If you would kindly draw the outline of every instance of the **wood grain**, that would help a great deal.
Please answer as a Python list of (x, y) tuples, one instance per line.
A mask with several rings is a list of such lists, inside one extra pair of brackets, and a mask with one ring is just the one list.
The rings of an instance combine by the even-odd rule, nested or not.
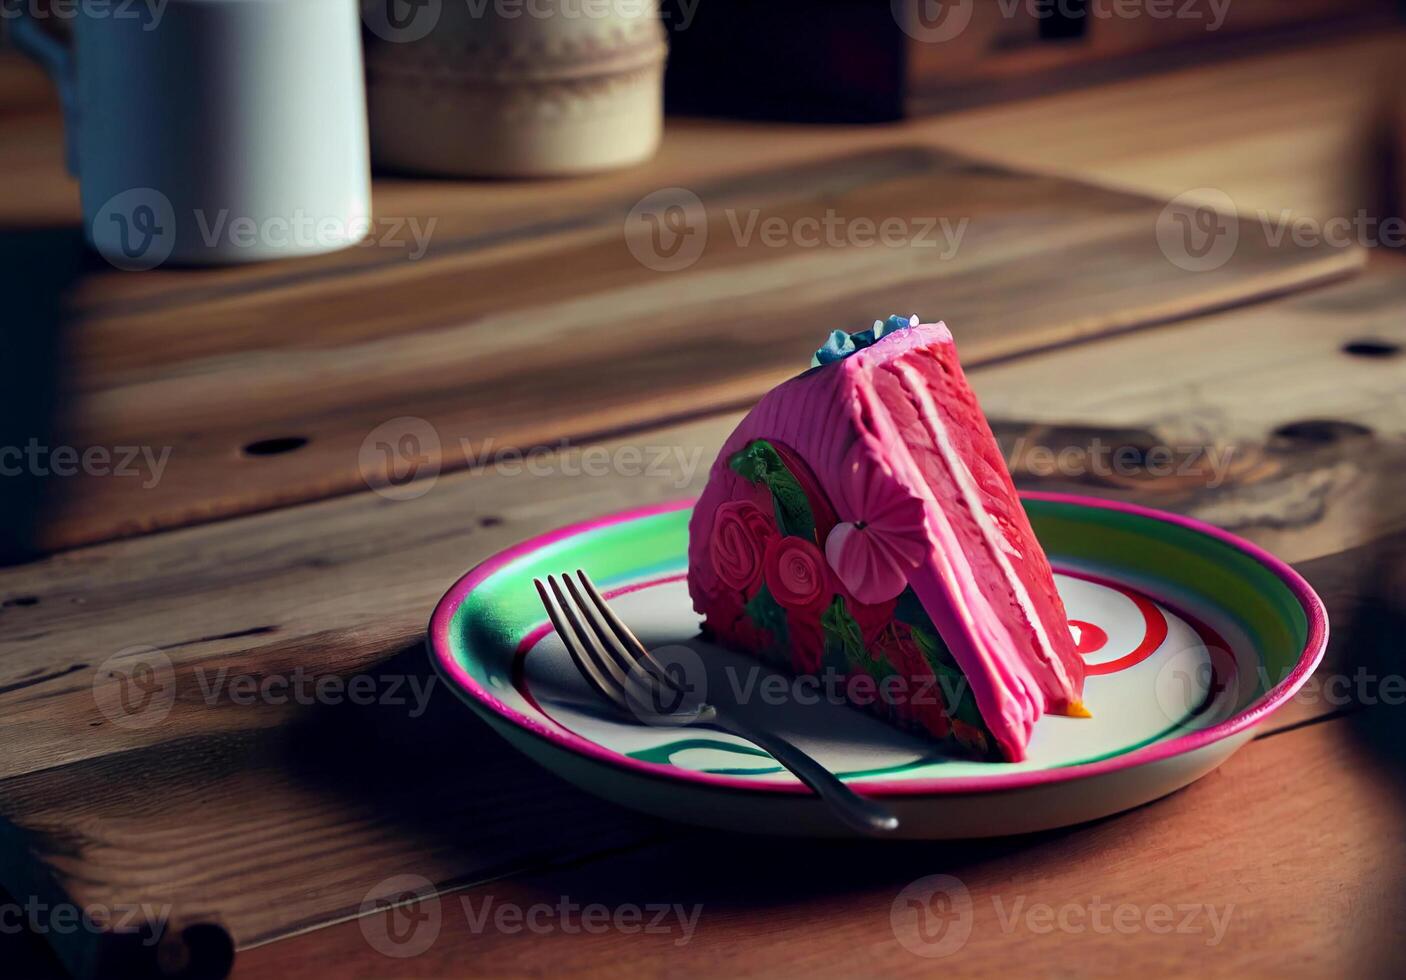
[[(1388, 923), (1406, 911), (1400, 768), (1379, 756), (1366, 724), (1338, 720), (1256, 740), (1205, 779), (1172, 796), (1110, 820), (1061, 831), (999, 841), (888, 846), (861, 842), (827, 845), (822, 860), (807, 842), (679, 832), (675, 839), (570, 867), (430, 899), (411, 907), (412, 912), (439, 911), (439, 928), (430, 947), (416, 956), (393, 960), (369, 944), (362, 922), (343, 924), (242, 955), (233, 977), (249, 980), (316, 968), (349, 977), (400, 976), (520, 977), (539, 976), (925, 977), (955, 967), (963, 977), (1008, 977), (1017, 962), (1031, 975), (1119, 977), (1131, 975), (1279, 976), (1384, 975), (1402, 962)], [(558, 912), (536, 913), (540, 929), (515, 933), (494, 925), (500, 907), (560, 909), (562, 900), (616, 911), (625, 906), (679, 905), (698, 918), (688, 934), (671, 911), (666, 930), (630, 933), (607, 926), (588, 934)], [(968, 891), (947, 907), (956, 914), (949, 928), (971, 928), (959, 949), (939, 959), (911, 952), (904, 940), (924, 951), (911, 910), (893, 910), (906, 886), (929, 875), (951, 875)]]
[[(176, 907), (183, 924), (219, 920), (243, 947), (354, 913), (371, 884), (397, 872), (415, 872), (438, 882), (472, 882), (649, 834), (640, 822), (558, 787), (482, 729), (444, 690), (433, 692), (429, 711), (411, 718), (413, 705), (242, 704), (209, 692), (218, 677), (365, 676), (379, 684), (429, 679), (419, 642), (432, 603), (465, 567), (517, 540), (576, 519), (692, 492), (736, 416), (730, 414), (605, 442), (616, 461), (665, 448), (667, 468), (648, 479), (623, 466), (605, 476), (573, 476), (545, 457), (541, 476), (500, 466), (442, 476), (415, 500), (393, 500), (369, 493), (84, 549), (0, 573), (0, 723), (0, 815), (27, 836), (35, 863), (85, 902), (130, 895)], [(1272, 433), (1305, 412), (1372, 427), (1373, 435), (1345, 440), (1337, 457), (1308, 455), (1298, 474), (1328, 485), (1316, 507), (1303, 507), (1298, 483), (1251, 469), (1235, 472), (1213, 498), (1179, 489), (1071, 484), (1189, 509), (1259, 507), (1236, 527), (1298, 561), (1324, 556), (1304, 569), (1328, 591), (1338, 619), (1359, 615), (1365, 587), (1396, 552), (1331, 554), (1334, 539), (1372, 541), (1403, 525), (1398, 458), (1402, 417), (1379, 393), (1402, 380), (1406, 358), (1363, 358), (1334, 350), (1365, 331), (1389, 341), (1401, 296), (1374, 276), (1256, 308), (975, 370), (974, 383), (1005, 431), (1077, 425), (1111, 438), (1133, 421), (1150, 433), (1170, 432), (1185, 415), (1231, 418), (1249, 393), (1324, 375), (1298, 402), (1271, 399), (1218, 435), (1267, 457)], [(172, 661), (176, 696), (168, 714), (153, 728), (123, 727), (102, 711), (103, 661), (136, 645), (154, 647)], [(1100, 370), (1143, 375), (1143, 385), (1113, 388), (1104, 402), (1089, 395), (1089, 377)], [(1275, 720), (1289, 726), (1354, 707), (1319, 697)], [(1038, 379), (1053, 399), (1042, 407), (1020, 399)], [(1192, 356), (1218, 337), (1226, 360)], [(1018, 406), (1025, 421), (1000, 423), (999, 413)], [(1357, 662), (1348, 651), (1334, 654), (1346, 672)], [(1303, 343), (1310, 322), (1324, 351)], [(1233, 365), (1239, 385), (1215, 383)], [(548, 796), (562, 803), (548, 811), (534, 802)], [(564, 451), (579, 462), (584, 444)], [(1148, 363), (1176, 369), (1147, 374)]]
[(1238, 244), (1222, 265), (1186, 271), (1159, 246), (1160, 201), (996, 168), (916, 148), (898, 148), (666, 189), (654, 208), (690, 206), (676, 212), (704, 250), (687, 270), (659, 272), (645, 221), (626, 224), (634, 199), (603, 199), (575, 212), (504, 230), (461, 231), (446, 214), (420, 262), (392, 248), (355, 249), (341, 256), (206, 277), (173, 270), (149, 274), (141, 296), (109, 296), (105, 281), (132, 278), (115, 271), (80, 279), (61, 343), (66, 389), (52, 444), (77, 448), (142, 446), (167, 464), (136, 466), (140, 474), (43, 477), (50, 503), (34, 546), (47, 550), (365, 489), (365, 440), (394, 417), (422, 418), (443, 434), (426, 455), (443, 470), (462, 468), (485, 451), (634, 427), (645, 402), (653, 418), (696, 414), (750, 401), (800, 367), (826, 326), (863, 324), (895, 310), (943, 317), (959, 331), (970, 363), (1142, 326), (1300, 288), (1355, 271), (1362, 254), (1329, 246), (1303, 248), (1241, 221)]
[[(436, 236), (486, 242), (524, 224), (559, 225), (609, 202), (625, 207), (653, 189), (670, 186), (698, 187), (761, 169), (783, 170), (837, 155), (845, 148), (882, 150), (900, 144), (940, 146), (1023, 170), (1036, 169), (1087, 178), (1162, 197), (1211, 188), (1228, 193), (1243, 215), (1280, 217), (1281, 208), (1319, 220), (1351, 213), (1374, 198), (1364, 187), (1366, 139), (1406, 35), (1389, 31), (1272, 54), (896, 126), (876, 127), (741, 126), (698, 120), (672, 120), (659, 158), (644, 167), (580, 180), (521, 184), (377, 180), (377, 213), (397, 218), (440, 218)], [(173, 290), (170, 277), (105, 274), (78, 245), (76, 185), (63, 175), (60, 129), (52, 91), (35, 67), (11, 53), (0, 56), (6, 138), (0, 148), (7, 181), (0, 203), (0, 239), (10, 244), (4, 254), (36, 257), (4, 265), (22, 295), (35, 284), (33, 269), (60, 270), (79, 265), (67, 297), (74, 317), (99, 316), (106, 307), (134, 314)], [(224, 270), (184, 270), (176, 292), (190, 300), (283, 281), (291, 267), (274, 265)], [(109, 533), (132, 534), (149, 524), (104, 511), (84, 516), (84, 493), (46, 485), (4, 501), (19, 526), (36, 510), (39, 495), (66, 490), (67, 504), (46, 501), (49, 515), (116, 525)], [(275, 505), (285, 498), (244, 488), (270, 459), (243, 460), (238, 438), (212, 449), (229, 477), (222, 489)], [(300, 276), (344, 261), (355, 276), (378, 257), (360, 249), (342, 256), (299, 264)], [(357, 441), (346, 437), (335, 479), (312, 478), (321, 493), (345, 484)], [(170, 330), (146, 349), (154, 356), (202, 332), (198, 313), (173, 341)], [(40, 377), (63, 347), (16, 351)], [(12, 558), (42, 543), (44, 535), (26, 535), (2, 549)], [(172, 517), (176, 522), (205, 520), (220, 509), (196, 505)], [(53, 335), (54, 313), (36, 310), (33, 336)], [(228, 419), (205, 420), (201, 405), (177, 398), (178, 408), (210, 425), (230, 425)], [(285, 436), (294, 431), (264, 419), (257, 437)], [(24, 427), (56, 441), (51, 421)], [(121, 405), (108, 402), (100, 409), (116, 419)], [(616, 406), (615, 417), (634, 414)], [(120, 492), (141, 497), (140, 487)], [(12, 335), (26, 336), (22, 322)]]
[[(418, 502), (354, 497), (74, 552), (0, 574), (0, 841), (0, 881), (26, 894), (178, 897), (178, 924), (218, 915), (243, 944), (353, 912), (374, 876), (404, 870), (462, 883), (591, 851), (592, 830), (637, 832), (628, 815), (567, 793), (436, 698), (426, 717), (373, 709), (205, 704), (195, 669), (228, 667), (262, 677), (297, 668), (345, 676), (424, 671), (413, 648), (432, 602), (464, 566), (520, 537), (574, 518), (686, 492), (688, 480), (531, 479), (464, 473), (444, 477)], [(1177, 326), (1179, 342), (1139, 348), (1170, 327), (1058, 353), (1058, 370), (1039, 370), (1050, 353), (977, 371), (975, 382), (1009, 444), (1022, 435), (1056, 446), (1182, 432), (1178, 419), (1211, 415), (1210, 437), (1275, 459), (1270, 479), (1246, 469), (1217, 498), (1179, 481), (1064, 481), (1105, 494), (1137, 494), (1228, 523), (1295, 560), (1329, 556), (1307, 570), (1336, 612), (1329, 670), (1345, 673), (1361, 662), (1400, 672), (1389, 640), (1402, 630), (1390, 603), (1401, 546), (1373, 539), (1401, 525), (1400, 416), (1379, 393), (1400, 380), (1401, 359), (1342, 354), (1340, 346), (1364, 334), (1392, 337), (1400, 298), (1391, 287), (1353, 284), (1330, 292), (1321, 311), (1290, 301)], [(607, 202), (620, 209), (660, 186), (703, 187), (860, 151), (926, 144), (993, 161), (1008, 169), (1065, 174), (1164, 198), (1207, 187), (1227, 191), (1245, 216), (1260, 208), (1327, 219), (1364, 205), (1359, 158), (1381, 74), (1401, 60), (1402, 34), (1388, 33), (893, 127), (756, 127), (673, 119), (659, 159), (644, 168), (575, 181), (491, 185), (378, 179), (378, 214), (444, 218), (438, 230), (500, 256), (495, 238), (533, 218), (574, 247), (593, 233), (569, 223)], [(1370, 875), (1332, 855), (1303, 857), (1292, 820), (1256, 820), (1263, 801), (1225, 795), (1241, 782), (1242, 767), (1155, 806), (1074, 834), (1068, 862), (1049, 841), (1041, 867), (1097, 866), (1097, 888), (1142, 872), (1130, 855), (1150, 854), (1163, 869), (1194, 853), (1201, 826), (1228, 842), (1186, 872), (1191, 883), (1248, 881), (1261, 905), (1255, 928), (1267, 947), (1298, 950), (1316, 967), (1311, 939), (1326, 940), (1340, 972), (1348, 949), (1392, 928), (1396, 855), (1378, 849)], [(71, 268), (84, 284), (65, 294), (71, 321), (156, 312), (171, 286), (165, 277), (102, 275), (77, 245), (77, 186), (64, 176), (53, 94), (32, 66), (0, 53), (1, 240), (19, 296)], [(510, 835), (458, 785), (432, 785), (417, 726), (446, 733), (473, 753), (449, 764), (502, 781), (526, 795), (568, 799), (583, 831), (559, 849)], [(156, 731), (119, 730), (95, 707), (91, 683), (103, 659), (134, 643), (165, 646), (177, 668), (181, 699)], [(177, 297), (194, 305), (184, 332), (169, 323), (149, 352), (153, 364), (201, 338), (200, 302), (231, 303), (246, 285), (280, 290), (316, 311), (283, 265), (184, 274)], [(760, 891), (763, 900), (729, 916), (755, 956), (774, 948), (821, 974), (826, 966), (779, 938), (817, 909), (808, 896)], [(258, 953), (260, 972), (334, 961), (349, 974), (405, 973), (341, 929)], [(1333, 815), (1334, 846), (1376, 832), (1386, 802), (1348, 791), (1322, 800), (1310, 816)], [(731, 423), (727, 416), (659, 434), (653, 410), (627, 442), (715, 448)], [(713, 886), (719, 902), (765, 885), (773, 844), (752, 845), (741, 873)], [(848, 905), (825, 922), (857, 948), (891, 947), (883, 915), (875, 931), (847, 927)], [(1178, 832), (1163, 816), (1192, 793), (1211, 794), (1208, 818)], [(1318, 784), (1280, 766), (1264, 783), (1267, 796), (1293, 798)], [(1336, 931), (1341, 918), (1313, 913), (1359, 894), (1357, 932)], [(1319, 699), (1276, 718), (1286, 725), (1331, 715), (1342, 706)], [(1146, 397), (1125, 385), (1105, 404), (1085, 379), (1142, 378)], [(446, 941), (434, 953), (459, 974), (474, 951)], [(1166, 834), (1085, 838), (1148, 819)], [(1276, 455), (1268, 437), (1282, 425), (1318, 419), (1345, 425), (1294, 427)], [(105, 346), (120, 371), (142, 370), (119, 341)], [(509, 952), (495, 940), (491, 963), (531, 962), (531, 949)], [(1322, 724), (1253, 744), (1232, 765), (1247, 765), (1254, 752)], [(66, 947), (73, 970), (101, 951)], [(590, 950), (562, 945), (551, 947), (592, 967)], [(1156, 964), (1164, 951), (1141, 944), (1136, 962)], [(1342, 562), (1330, 557), (1340, 542), (1362, 547)], [(1241, 366), (1241, 377), (1217, 373), (1221, 357)], [(1021, 944), (1046, 957), (1050, 940)], [(508, 807), (514, 824), (538, 819)], [(868, 857), (844, 863), (861, 875)]]
[[(1032, 479), (1070, 490), (1082, 489), (1187, 512), (1231, 530), (1248, 533), (1273, 550), (1297, 561), (1361, 545), (1400, 527), (1401, 511), (1392, 505), (1406, 431), (1406, 333), (1394, 311), (1406, 300), (1406, 264), (1383, 258), (1374, 273), (1352, 283), (1320, 290), (1293, 300), (1259, 305), (1230, 315), (1199, 318), (1140, 334), (1108, 340), (1092, 348), (1062, 350), (981, 369), (975, 384), (1005, 446), (1018, 482)], [(1138, 464), (1121, 474), (1096, 456), (1094, 441), (1101, 439), (1104, 453), (1125, 445), (1143, 454), (1157, 447), (1172, 451), (1175, 466)], [(1060, 472), (1065, 453), (1071, 465)]]

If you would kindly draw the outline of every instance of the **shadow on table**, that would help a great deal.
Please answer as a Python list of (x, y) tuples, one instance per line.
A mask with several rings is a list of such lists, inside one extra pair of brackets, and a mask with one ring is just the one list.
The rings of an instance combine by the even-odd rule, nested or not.
[(1355, 609), (1349, 615), (1334, 623), (1330, 651), (1336, 655), (1330, 672), (1347, 676), (1355, 698), (1364, 702), (1350, 708), (1358, 714), (1349, 728), (1360, 750), (1370, 757), (1395, 796), (1398, 833), (1381, 841), (1375, 892), (1359, 921), (1359, 934), (1353, 945), (1363, 956), (1358, 975), (1406, 976), (1406, 950), (1395, 939), (1395, 925), (1406, 910), (1406, 707), (1402, 695), (1406, 668), (1406, 534), (1402, 531), (1359, 549), (1359, 560), (1351, 563), (1357, 574)]
[(52, 481), (45, 480), (46, 466), (36, 466), (27, 455), (29, 446), (52, 447), (56, 437), (63, 379), (65, 337), (63, 304), (68, 290), (92, 257), (86, 254), (80, 229), (73, 227), (0, 228), (0, 356), (0, 515), (0, 566), (33, 558), (46, 511), (53, 504)]
[[(661, 823), (614, 806), (574, 788), (527, 759), (477, 717), (435, 674), (423, 644), (418, 641), (364, 672), (383, 693), (397, 682), (406, 704), (318, 704), (304, 711), (285, 741), (288, 771), (304, 784), (376, 812), (395, 833), (407, 838), (407, 856), (430, 856), (457, 866), (456, 878), (478, 879), (486, 872), (551, 857), (605, 849), (659, 835)], [(401, 867), (394, 871), (429, 874), (429, 868)], [(429, 694), (421, 706), (419, 693), (428, 688)]]
[[(520, 866), (524, 841), (536, 841), (546, 856), (597, 854), (617, 847), (696, 835), (719, 843), (705, 847), (691, 885), (715, 896), (736, 895), (736, 869), (765, 854), (769, 862), (778, 862), (776, 903), (815, 892), (826, 881), (833, 889), (836, 861), (854, 875), (847, 883), (906, 881), (922, 855), (943, 855), (933, 866), (959, 868), (1033, 846), (1069, 830), (998, 840), (952, 843), (846, 841), (841, 839), (785, 839), (706, 831), (641, 815), (584, 793), (522, 755), (478, 717), (438, 679), (423, 715), (411, 718), (409, 707), (391, 709), (384, 705), (319, 705), (306, 712), (287, 739), (289, 770), (300, 780), (363, 806), (375, 807), (397, 834), (417, 835), (423, 848), (461, 848), (463, 860), (483, 862), (485, 844), (511, 844), (500, 856)], [(416, 643), (366, 672), (379, 681), (406, 675), (423, 684), (435, 676), (423, 647)], [(719, 847), (737, 856), (722, 863), (707, 855)], [(641, 882), (621, 881), (622, 896)], [(667, 869), (660, 869), (663, 880), (679, 880)], [(599, 881), (608, 894), (615, 884)]]
[[(462, 847), (466, 856), (480, 857), (485, 837), (581, 843), (593, 852), (692, 831), (692, 827), (647, 816), (587, 794), (526, 757), (482, 721), (434, 672), (422, 644), (414, 644), (365, 671), (382, 691), (391, 679), (408, 678), (403, 688), (407, 701), (415, 701), (417, 686), (434, 685), (422, 714), (414, 704), (318, 704), (304, 711), (285, 740), (288, 770), (305, 784), (378, 811), (403, 834), (419, 835), (425, 847)], [(855, 841), (856, 852), (874, 855), (885, 849), (898, 853), (892, 866), (901, 868), (924, 843)], [(1033, 835), (961, 847), (976, 860), (1027, 845), (1043, 835)], [(827, 853), (848, 846), (842, 839), (800, 838), (788, 841), (801, 856), (823, 846)], [(768, 840), (767, 848), (775, 850), (782, 839), (741, 836), (737, 840)], [(869, 723), (868, 715), (854, 713), (861, 722)], [(717, 831), (721, 838), (732, 840), (735, 835)]]
[[(28, 929), (8, 927), (0, 930), (0, 962), (5, 976), (27, 980), (60, 980), (68, 975), (52, 947), (39, 936)], [(15, 900), (8, 892), (0, 889), (0, 908), (16, 909), (15, 915), (22, 914), (24, 902)]]

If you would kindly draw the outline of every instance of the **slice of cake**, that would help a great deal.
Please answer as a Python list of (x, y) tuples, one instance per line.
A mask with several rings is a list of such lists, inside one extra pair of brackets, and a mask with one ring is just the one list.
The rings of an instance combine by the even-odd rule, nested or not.
[(828, 688), (907, 727), (959, 743), (972, 753), (1015, 761), (1023, 759), (1034, 723), (1045, 711), (1086, 717), (1081, 701), (1084, 672), (1046, 556), (1036, 540), (992, 434), (961, 368), (947, 326), (891, 317), (860, 334), (835, 333), (816, 354), (811, 370), (771, 390), (728, 437), (690, 522), (689, 588), (709, 638), (802, 674), (827, 675)]

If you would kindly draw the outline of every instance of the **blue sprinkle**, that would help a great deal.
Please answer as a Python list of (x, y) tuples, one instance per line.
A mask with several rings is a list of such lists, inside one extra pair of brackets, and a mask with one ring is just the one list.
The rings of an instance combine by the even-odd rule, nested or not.
[(858, 349), (852, 337), (843, 330), (834, 330), (823, 346), (816, 351), (812, 361), (812, 366), (817, 366), (841, 360), (852, 354)]
[(841, 330), (835, 330), (820, 349), (816, 351), (811, 363), (813, 367), (838, 361), (874, 344), (885, 336), (896, 331), (909, 329), (921, 322), (916, 314), (910, 317), (891, 316), (884, 320), (875, 320), (873, 328), (852, 334), (847, 334)]

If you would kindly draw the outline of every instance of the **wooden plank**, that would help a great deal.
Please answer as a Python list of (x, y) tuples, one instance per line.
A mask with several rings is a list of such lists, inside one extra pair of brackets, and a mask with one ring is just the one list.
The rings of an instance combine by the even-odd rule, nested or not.
[[(1406, 332), (1394, 312), (1406, 298), (1406, 265), (1383, 257), (1374, 274), (1341, 287), (1101, 343), (1096, 348), (1055, 351), (980, 369), (975, 382), (1019, 481), (1133, 500), (1189, 513), (1231, 530), (1248, 534), (1275, 551), (1299, 560), (1358, 546), (1401, 526), (1399, 509), (1391, 505), (1405, 435)], [(1124, 445), (1144, 456), (1156, 446), (1172, 450), (1176, 465), (1133, 465), (1125, 474), (1115, 471), (1109, 456)]]
[[(513, 751), (433, 681), (420, 645), (414, 644), (380, 664), (349, 672), (308, 655), (281, 673), (286, 678), (360, 675), (379, 698), (375, 704), (357, 704), (349, 694), (318, 696), (318, 702), (292, 711), (245, 711), (232, 687), (205, 706), (206, 722), (153, 746), (113, 751), (43, 772), (3, 780), (4, 809), (12, 835), (0, 834), (8, 856), (5, 882), (16, 896), (36, 895), (34, 879), (51, 874), (62, 886), (44, 901), (51, 907), (65, 896), (84, 907), (155, 910), (167, 923), (163, 946), (186, 954), (193, 937), (214, 925), (245, 945), (324, 923), (354, 911), (364, 897), (366, 884), (410, 869), (450, 887), (647, 839), (659, 832), (656, 824), (569, 788)], [(136, 957), (136, 974), (147, 975), (159, 947), (138, 948), (116, 934), (61, 936), (55, 945), (73, 973), (104, 977), (124, 957)], [(182, 668), (175, 720), (200, 693), (198, 676)], [(265, 662), (231, 669), (231, 676), (279, 677)], [(206, 661), (209, 679), (239, 660)], [(20, 837), (31, 858), (17, 860), (15, 835)], [(86, 737), (103, 738), (103, 726), (94, 725)]]
[[(419, 643), (430, 608), (451, 580), (471, 564), (519, 539), (574, 520), (692, 492), (736, 417), (729, 415), (616, 439), (602, 445), (618, 465), (602, 476), (572, 475), (545, 457), (546, 476), (502, 466), (443, 476), (413, 500), (394, 500), (369, 493), (71, 552), (0, 574), (0, 816), (26, 835), (33, 862), (84, 901), (140, 898), (173, 905), (186, 923), (216, 916), (244, 946), (351, 913), (374, 881), (408, 868), (438, 881), (471, 881), (646, 832), (619, 812), (563, 792), (561, 810), (535, 814), (530, 803), (559, 789), (479, 726), (443, 691), (423, 716), (409, 717), (415, 702), (383, 708), (206, 700), (218, 675), (370, 677), (375, 684), (429, 679)], [(992, 410), (1020, 409), (1025, 422), (1119, 431), (1134, 421), (1153, 433), (1189, 414), (1231, 418), (1251, 390), (1266, 392), (1253, 423), (1226, 431), (1247, 448), (1269, 455), (1263, 441), (1304, 412), (1372, 427), (1373, 435), (1342, 441), (1339, 456), (1302, 455), (1298, 481), (1261, 478), (1258, 467), (1236, 471), (1214, 496), (1139, 489), (1141, 497), (1192, 510), (1243, 513), (1256, 500), (1259, 518), (1238, 523), (1240, 532), (1273, 540), (1284, 557), (1304, 561), (1332, 551), (1332, 537), (1371, 542), (1402, 526), (1401, 414), (1380, 392), (1401, 385), (1406, 359), (1326, 354), (1366, 331), (1384, 342), (1398, 337), (1399, 289), (1370, 278), (1272, 304), (1278, 315), (1246, 310), (1039, 356), (1055, 369), (1038, 374), (1016, 362), (975, 370), (975, 385)], [(169, 712), (150, 728), (123, 727), (105, 713), (93, 687), (107, 659), (134, 645), (157, 647), (172, 662), (175, 696)], [(1335, 617), (1358, 615), (1364, 568), (1380, 580), (1393, 552), (1374, 568), (1360, 551), (1306, 566), (1314, 581), (1330, 582)], [(1095, 399), (1088, 379), (1120, 365), (1143, 380)], [(664, 470), (644, 479), (625, 446), (649, 460), (662, 447)], [(1040, 407), (1019, 399), (1035, 383), (1067, 393)], [(1340, 709), (1322, 700), (1275, 721), (1289, 724)], [(1302, 507), (1301, 481), (1327, 483), (1317, 508)], [(1238, 372), (1236, 386), (1217, 383), (1228, 364), (1200, 353), (1215, 345)], [(461, 747), (462, 757), (421, 755), (424, 745)], [(1303, 389), (1292, 403), (1268, 397), (1282, 383)], [(561, 830), (519, 834), (542, 818)], [(446, 764), (455, 778), (436, 782), (431, 767)], [(1377, 486), (1376, 508), (1355, 488)], [(564, 454), (579, 463), (585, 444)], [(1092, 484), (1094, 492), (1132, 492)]]
[[(1389, 923), (1406, 913), (1400, 766), (1387, 760), (1389, 746), (1342, 719), (1256, 740), (1215, 772), (1173, 796), (1110, 820), (1015, 840), (927, 845), (826, 844), (821, 857), (811, 842), (681, 831), (675, 840), (572, 867), (491, 884), (409, 906), (417, 915), (439, 914), (416, 923), (405, 911), (376, 913), (375, 919), (400, 914), (400, 945), (385, 942), (387, 920), (350, 922), (242, 954), (233, 976), (249, 980), (311, 969), (347, 976), (552, 976), (923, 977), (954, 968), (964, 977), (1009, 977), (1013, 969), (1026, 974), (1097, 976), (1388, 975), (1403, 962)], [(904, 890), (929, 875), (949, 875), (948, 925), (923, 936)], [(622, 908), (669, 906), (656, 931), (613, 928)], [(590, 933), (582, 929), (580, 906), (601, 906)], [(534, 929), (503, 915), (503, 907), (531, 912)]]
[(1276, 216), (1282, 208), (1320, 221), (1377, 206), (1379, 161), (1372, 158), (1372, 138), (1381, 124), (1382, 104), (1392, 96), (1406, 33), (1384, 29), (1365, 36), (1214, 65), (1199, 65), (1129, 81), (946, 116), (925, 125), (939, 145), (977, 153), (986, 159), (1064, 174), (1169, 198), (1196, 188), (1216, 188), (1228, 194), (1244, 214), (1263, 209)]
[(648, 221), (627, 218), (639, 197), (589, 197), (568, 210), (476, 229), (435, 197), (439, 223), (422, 261), (408, 261), (405, 248), (358, 249), (317, 260), (206, 273), (161, 270), (140, 278), (91, 270), (74, 285), (60, 343), (63, 395), (48, 445), (75, 449), (141, 447), (146, 453), (120, 478), (109, 464), (52, 477), (43, 459), (26, 472), (44, 488), (46, 505), (30, 548), (48, 550), (364, 489), (367, 439), (390, 418), (421, 417), (446, 436), (425, 454), (444, 471), (464, 467), (487, 447), (532, 445), (637, 425), (645, 403), (653, 420), (746, 403), (802, 365), (820, 324), (858, 326), (895, 310), (929, 312), (961, 326), (970, 363), (1229, 306), (1348, 274), (1362, 261), (1358, 250), (1298, 246), (1239, 221), (1239, 245), (1205, 268), (1163, 251), (1161, 201), (974, 163), (909, 146), (705, 181), (658, 198), (652, 209), (697, 201), (677, 213), (703, 249), (689, 268), (669, 273), (651, 254)]

